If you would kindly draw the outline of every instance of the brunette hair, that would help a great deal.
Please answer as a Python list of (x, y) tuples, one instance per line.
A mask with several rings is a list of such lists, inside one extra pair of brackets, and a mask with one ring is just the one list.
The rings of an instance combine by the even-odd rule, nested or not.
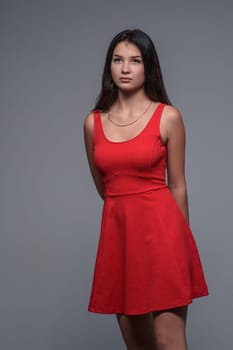
[(165, 103), (171, 105), (171, 103), (168, 97), (163, 80), (162, 74), (158, 57), (153, 43), (149, 36), (141, 30), (137, 29), (130, 30), (128, 29), (117, 34), (112, 40), (109, 46), (106, 57), (102, 79), (102, 88), (96, 102), (95, 109), (103, 111), (107, 111), (115, 101), (118, 95), (118, 89), (113, 82), (111, 74), (111, 62), (114, 50), (117, 44), (123, 41), (127, 41), (137, 46), (141, 53), (144, 65), (145, 81), (144, 87), (147, 97), (153, 101)]

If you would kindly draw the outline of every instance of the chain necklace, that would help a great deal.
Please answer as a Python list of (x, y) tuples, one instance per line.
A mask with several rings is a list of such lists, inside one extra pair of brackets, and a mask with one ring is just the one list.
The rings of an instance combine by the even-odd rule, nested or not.
[(143, 117), (143, 115), (147, 112), (150, 107), (152, 103), (152, 101), (151, 101), (148, 106), (142, 114), (137, 118), (133, 121), (129, 123), (125, 124), (119, 124), (113, 121), (110, 116), (111, 116), (110, 112), (108, 112), (108, 120), (113, 124), (116, 126), (123, 127), (131, 125), (138, 121), (139, 119)]

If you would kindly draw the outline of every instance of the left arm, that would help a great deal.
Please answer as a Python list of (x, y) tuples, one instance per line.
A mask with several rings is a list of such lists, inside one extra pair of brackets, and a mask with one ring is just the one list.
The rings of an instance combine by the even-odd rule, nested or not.
[(167, 106), (164, 112), (165, 113), (163, 126), (166, 134), (167, 150), (167, 168), (168, 186), (178, 205), (185, 217), (189, 223), (188, 197), (187, 192), (185, 176), (185, 130), (181, 114), (177, 109), (171, 106)]

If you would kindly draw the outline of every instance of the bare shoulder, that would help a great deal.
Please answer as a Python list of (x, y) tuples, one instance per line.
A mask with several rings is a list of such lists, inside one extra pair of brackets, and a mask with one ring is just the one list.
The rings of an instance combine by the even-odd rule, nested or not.
[(163, 118), (165, 123), (169, 125), (170, 124), (174, 125), (178, 124), (183, 123), (182, 117), (181, 113), (179, 109), (175, 107), (170, 105), (166, 105), (164, 109), (164, 114)]
[(185, 133), (183, 120), (182, 117), (181, 113), (178, 108), (175, 107), (170, 105), (166, 105), (165, 107), (162, 115), (160, 128), (161, 130), (161, 135), (164, 142), (167, 142), (168, 140), (169, 139), (175, 135), (180, 135)]
[(92, 111), (89, 113), (88, 113), (84, 120), (84, 124), (83, 125), (85, 133), (91, 134), (93, 133), (94, 125), (94, 112)]

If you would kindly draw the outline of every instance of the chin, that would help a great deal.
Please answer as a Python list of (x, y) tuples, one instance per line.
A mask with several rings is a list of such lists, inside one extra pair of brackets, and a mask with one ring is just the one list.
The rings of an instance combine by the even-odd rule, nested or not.
[(132, 93), (137, 92), (141, 90), (144, 90), (144, 86), (133, 86), (135, 87), (129, 86), (125, 86), (123, 87), (121, 86), (117, 88), (119, 89), (119, 90), (123, 92), (125, 92)]

